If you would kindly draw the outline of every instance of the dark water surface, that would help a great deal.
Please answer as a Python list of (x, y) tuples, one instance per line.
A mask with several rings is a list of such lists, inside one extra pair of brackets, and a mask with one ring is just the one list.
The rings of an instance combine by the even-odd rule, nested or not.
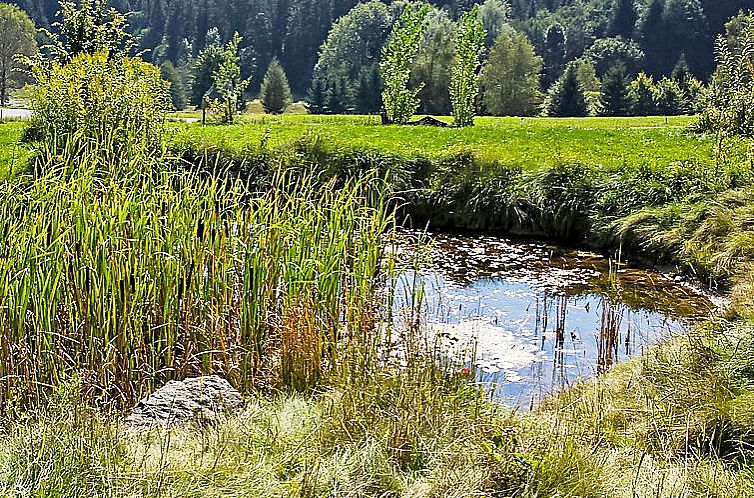
[(407, 289), (419, 286), (424, 289), (423, 309), (427, 328), (448, 357), (476, 365), (479, 379), (488, 385), (497, 398), (512, 405), (531, 406), (543, 395), (582, 379), (591, 378), (626, 358), (640, 354), (649, 346), (677, 334), (686, 332), (691, 323), (709, 315), (715, 306), (704, 294), (659, 272), (616, 264), (597, 254), (567, 249), (536, 242), (523, 242), (488, 236), (430, 235), (429, 258), (418, 271), (409, 271), (402, 276), (394, 308), (405, 311)]

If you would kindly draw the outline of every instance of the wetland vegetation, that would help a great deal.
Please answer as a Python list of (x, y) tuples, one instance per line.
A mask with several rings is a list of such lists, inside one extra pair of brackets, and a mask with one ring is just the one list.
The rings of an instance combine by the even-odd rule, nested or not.
[[(63, 3), (63, 22), (42, 54), (23, 61), (32, 68), (31, 120), (0, 122), (0, 496), (45, 497), (281, 496), (564, 497), (742, 497), (754, 495), (754, 471), (750, 463), (754, 441), (754, 216), (751, 72), (754, 21), (742, 14), (735, 25), (741, 38), (718, 42), (718, 72), (707, 88), (700, 117), (473, 118), (467, 127), (386, 126), (378, 116), (236, 115), (234, 101), (242, 98), (237, 38), (218, 52), (221, 112), (233, 125), (167, 121), (172, 99), (160, 69), (130, 55), (126, 18), (96, 2)], [(128, 408), (172, 379), (218, 373), (245, 394), (245, 410), (204, 423), (136, 429), (125, 421)], [(397, 85), (410, 80), (398, 41), (421, 28), (420, 12), (405, 8), (390, 54), (403, 63), (383, 68), (386, 78), (395, 77), (393, 117), (408, 115), (420, 88)], [(470, 54), (481, 41), (476, 7), (463, 17)], [(458, 65), (458, 93), (469, 80), (471, 60)]]

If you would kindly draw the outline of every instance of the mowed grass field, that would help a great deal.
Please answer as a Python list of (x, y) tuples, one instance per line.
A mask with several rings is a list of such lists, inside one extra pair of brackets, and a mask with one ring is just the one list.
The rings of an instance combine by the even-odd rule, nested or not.
[(0, 122), (0, 177), (7, 175), (10, 171), (16, 171), (22, 168), (26, 163), (30, 154), (28, 147), (24, 146), (21, 142), (24, 127), (24, 123), (20, 121), (7, 121), (5, 122)]
[[(688, 128), (694, 117), (586, 118), (477, 118), (475, 127), (462, 129), (418, 126), (381, 126), (378, 116), (244, 115), (233, 125), (201, 125), (197, 123), (170, 123), (169, 143), (175, 149), (220, 149), (229, 154), (240, 155), (265, 147), (270, 150), (284, 150), (301, 139), (316, 140), (323, 149), (331, 151), (365, 150), (409, 158), (421, 157), (434, 160), (464, 153), (472, 154), (479, 162), (532, 169), (566, 163), (581, 163), (610, 169), (629, 166), (662, 167), (677, 163), (690, 161), (700, 164), (713, 164), (717, 158), (715, 138), (689, 133)], [(25, 123), (19, 121), (0, 122), (0, 175), (17, 170), (29, 157), (29, 148), (20, 143)], [(733, 153), (745, 157), (745, 148), (733, 145)]]
[(381, 126), (377, 116), (334, 116), (284, 115), (276, 116), (242, 117), (239, 124), (227, 126), (189, 124), (177, 125), (172, 140), (179, 147), (187, 146), (193, 149), (218, 148), (232, 154), (240, 154), (265, 146), (273, 149), (291, 144), (302, 137), (315, 138), (326, 148), (332, 150), (372, 150), (385, 154), (434, 159), (466, 152), (473, 154), (479, 161), (529, 169), (561, 163), (581, 163), (610, 168), (628, 165), (666, 165), (680, 161), (715, 162), (715, 140), (687, 132), (694, 117), (590, 118), (477, 118), (475, 127), (462, 129), (418, 126)]

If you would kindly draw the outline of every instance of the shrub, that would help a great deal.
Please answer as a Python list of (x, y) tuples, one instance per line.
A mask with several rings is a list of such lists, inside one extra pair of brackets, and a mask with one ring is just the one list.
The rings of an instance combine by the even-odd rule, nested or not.
[(754, 136), (754, 93), (751, 88), (754, 81), (754, 15), (750, 14), (741, 17), (739, 30), (736, 36), (719, 36), (715, 48), (718, 65), (711, 84), (707, 107), (700, 120), (699, 127), (708, 130), (718, 131), (728, 135)]
[(70, 63), (64, 64), (54, 61), (48, 69), (37, 68), (33, 71), (37, 82), (30, 91), (31, 105), (34, 113), (32, 123), (36, 136), (50, 144), (63, 145), (72, 134), (79, 134), (99, 144), (116, 146), (142, 144), (153, 148), (160, 145), (165, 115), (170, 106), (169, 84), (160, 78), (160, 69), (139, 59), (124, 57), (110, 58), (108, 52), (102, 51), (91, 55), (83, 53), (73, 58)]

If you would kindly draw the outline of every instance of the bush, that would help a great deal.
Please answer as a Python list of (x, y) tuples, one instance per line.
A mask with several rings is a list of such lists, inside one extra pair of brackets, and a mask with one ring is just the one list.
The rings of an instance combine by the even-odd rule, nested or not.
[(142, 144), (154, 148), (160, 145), (165, 115), (170, 106), (169, 84), (161, 79), (159, 68), (137, 58), (119, 57), (111, 58), (106, 50), (93, 54), (80, 54), (65, 65), (55, 61), (46, 70), (39, 67), (33, 71), (37, 82), (30, 91), (31, 106), (34, 113), (32, 124), (35, 136), (51, 145), (63, 145), (70, 136), (78, 134), (106, 147)]

